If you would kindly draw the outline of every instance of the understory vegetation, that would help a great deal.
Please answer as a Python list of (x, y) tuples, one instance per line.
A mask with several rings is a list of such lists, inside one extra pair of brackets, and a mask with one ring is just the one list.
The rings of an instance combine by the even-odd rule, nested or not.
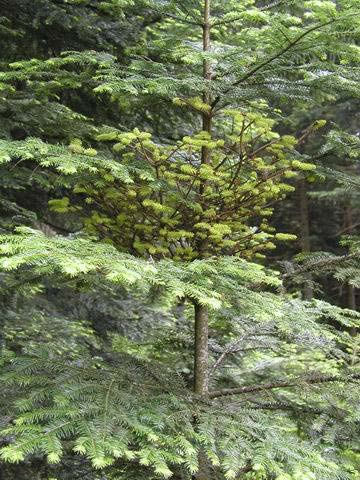
[(360, 311), (360, 128), (360, 9), (358, 0), (178, 0), (0, 0), (0, 461), (0, 480), (319, 480), (360, 480)]

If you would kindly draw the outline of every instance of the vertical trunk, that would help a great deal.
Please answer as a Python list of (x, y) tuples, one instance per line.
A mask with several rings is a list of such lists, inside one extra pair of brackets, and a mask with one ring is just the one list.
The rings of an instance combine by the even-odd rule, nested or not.
[(207, 308), (198, 304), (195, 304), (195, 342), (194, 365), (194, 392), (201, 396), (206, 397), (208, 392), (208, 313)]
[[(194, 361), (194, 392), (202, 398), (206, 398), (208, 394), (208, 321), (208, 309), (200, 304), (194, 303), (195, 330)], [(200, 451), (198, 455), (198, 465), (199, 467), (197, 473), (193, 476), (194, 480), (210, 480), (210, 467), (209, 462), (204, 452)], [(195, 416), (194, 419), (195, 429), (198, 420)]]
[[(306, 180), (301, 179), (299, 183), (299, 194), (300, 216), (300, 244), (302, 253), (309, 253), (311, 248), (310, 241), (310, 229), (309, 212), (308, 195), (306, 185)], [(308, 279), (309, 284), (305, 285), (303, 289), (303, 298), (306, 300), (311, 300), (313, 297), (313, 291), (310, 284), (311, 280), (311, 276), (309, 274)]]
[[(208, 389), (208, 318), (208, 313), (207, 308), (195, 303), (195, 345), (194, 368), (194, 392), (202, 396), (206, 396)], [(203, 51), (206, 52), (210, 49), (210, 0), (204, 0), (203, 29)], [(202, 128), (211, 135), (212, 123), (212, 117), (211, 112), (204, 112), (202, 115)], [(211, 81), (211, 65), (208, 59), (204, 58), (203, 63), (203, 77), (205, 81)], [(204, 146), (201, 152), (201, 164), (209, 164), (211, 161), (211, 153), (208, 147)], [(202, 240), (199, 245), (199, 257), (203, 259), (206, 255), (207, 245), (207, 240)], [(210, 104), (211, 98), (207, 85), (203, 95), (204, 103)], [(206, 182), (202, 181), (199, 190), (200, 199), (206, 186)]]
[(356, 309), (355, 289), (353, 285), (348, 284), (347, 293), (347, 307), (350, 309), (356, 310)]
[[(211, 29), (210, 20), (210, 0), (205, 0), (204, 7), (203, 30), (203, 52), (205, 53), (210, 50), (210, 33)], [(212, 111), (208, 112), (203, 112), (202, 117), (202, 126), (203, 130), (211, 134), (212, 124)], [(211, 64), (208, 59), (204, 58), (203, 63), (203, 78), (206, 83), (211, 82)], [(201, 164), (208, 164), (211, 160), (210, 151), (207, 147), (202, 147)], [(211, 96), (209, 90), (209, 86), (210, 85), (206, 84), (204, 93), (203, 94), (203, 103), (210, 105), (211, 101)], [(201, 189), (203, 189), (205, 185), (201, 185)]]
[[(353, 229), (353, 214), (351, 205), (347, 205), (345, 208), (344, 213), (344, 230), (347, 234), (351, 234)], [(349, 284), (347, 286), (347, 307), (351, 309), (356, 310), (355, 290), (353, 286)]]
[[(351, 205), (346, 205), (344, 213), (344, 229), (347, 234), (351, 234), (353, 229), (353, 213)], [(347, 308), (354, 310), (357, 308), (356, 301), (356, 294), (354, 286), (350, 284), (347, 284)], [(357, 333), (355, 326), (350, 331), (351, 335), (355, 336)]]
[[(210, 16), (211, 12), (210, 7), (210, 0), (205, 0), (204, 3), (203, 31), (203, 51), (206, 52), (210, 50), (210, 32), (211, 28), (210, 21)], [(211, 80), (211, 65), (208, 59), (204, 58), (203, 63), (203, 78), (206, 80)], [(208, 90), (204, 92), (203, 99), (205, 103), (210, 103), (210, 96)], [(203, 115), (203, 118), (209, 116), (207, 115)], [(206, 124), (204, 129), (207, 130)]]
[[(194, 392), (200, 396), (206, 398), (208, 391), (208, 309), (197, 303), (194, 305), (195, 329), (194, 368)], [(210, 4), (211, 0), (204, 0), (203, 25), (203, 52), (209, 51), (210, 47), (210, 32), (211, 28), (210, 23)], [(200, 452), (198, 457), (199, 465), (199, 469), (194, 478), (197, 480), (210, 480), (209, 463), (204, 452)], [(204, 112), (202, 115), (202, 129), (211, 135), (212, 125), (212, 112)], [(211, 64), (208, 59), (204, 58), (203, 63), (203, 77), (205, 84), (211, 81)], [(209, 147), (203, 146), (201, 153), (201, 164), (209, 164), (211, 161), (211, 153)], [(206, 239), (200, 241), (199, 248), (199, 257), (202, 258), (206, 257), (208, 243)], [(206, 84), (203, 95), (203, 103), (210, 105), (211, 101), (211, 97), (208, 84)], [(199, 192), (200, 201), (205, 190), (206, 182), (204, 181), (200, 183)]]
[[(208, 391), (208, 312), (207, 308), (198, 304), (194, 304), (195, 314), (195, 341), (194, 364), (194, 392), (201, 397), (206, 398)], [(198, 460), (199, 467), (198, 471), (194, 476), (194, 480), (210, 480), (210, 469), (209, 462), (203, 451), (199, 451)], [(197, 421), (195, 418), (195, 425)]]

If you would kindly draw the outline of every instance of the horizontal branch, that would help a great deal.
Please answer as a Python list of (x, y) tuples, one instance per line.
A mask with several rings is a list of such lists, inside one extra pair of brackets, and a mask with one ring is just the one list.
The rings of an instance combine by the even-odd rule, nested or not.
[(163, 12), (162, 15), (168, 17), (177, 21), (181, 23), (184, 23), (190, 25), (202, 27), (204, 25), (200, 22), (193, 21), (191, 20), (186, 19), (188, 18), (183, 18), (173, 14), (171, 14), (167, 12)]
[(307, 264), (294, 270), (294, 271), (283, 274), (282, 277), (284, 279), (290, 278), (300, 274), (307, 273), (315, 271), (324, 270), (329, 267), (339, 264), (343, 265), (343, 262), (350, 260), (356, 259), (360, 259), (360, 251), (356, 251), (356, 252), (348, 254), (336, 256), (326, 257), (319, 260), (312, 260)]
[(333, 375), (327, 376), (319, 376), (304, 378), (299, 377), (292, 380), (283, 380), (257, 385), (251, 385), (234, 388), (227, 388), (210, 392), (209, 397), (210, 399), (221, 397), (241, 394), (258, 392), (280, 388), (288, 388), (297, 387), (302, 384), (317, 384), (333, 382), (347, 382), (360, 379), (360, 373), (342, 377)]
[[(231, 91), (235, 87), (239, 85), (251, 77), (259, 71), (279, 58), (283, 55), (290, 50), (302, 40), (311, 33), (335, 22), (335, 18), (331, 20), (321, 24), (316, 25), (308, 29), (291, 42), (286, 45), (285, 47), (263, 62), (256, 66), (232, 84), (223, 94), (224, 96)], [(213, 109), (221, 99), (221, 96), (217, 96), (214, 100), (211, 106)]]
[(318, 408), (304, 406), (294, 405), (288, 403), (282, 402), (257, 402), (253, 401), (254, 405), (249, 408), (261, 410), (289, 410), (294, 412), (303, 413), (323, 414), (326, 410)]

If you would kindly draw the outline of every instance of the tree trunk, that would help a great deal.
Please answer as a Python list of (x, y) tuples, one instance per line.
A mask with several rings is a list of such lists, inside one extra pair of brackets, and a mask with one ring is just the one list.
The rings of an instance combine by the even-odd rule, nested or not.
[[(208, 313), (207, 308), (196, 303), (195, 306), (195, 345), (194, 368), (194, 392), (201, 396), (206, 396), (208, 391)], [(210, 0), (204, 0), (203, 25), (203, 51), (206, 52), (210, 49)], [(212, 122), (212, 112), (202, 112), (202, 128), (211, 136)], [(211, 63), (204, 57), (203, 64), (203, 78), (207, 81), (211, 81)], [(209, 147), (203, 146), (201, 153), (201, 164), (209, 164), (211, 161), (211, 153)], [(200, 241), (199, 248), (199, 257), (202, 258), (206, 257), (206, 253), (208, 243), (206, 239)], [(212, 100), (207, 86), (203, 94), (203, 102), (209, 105)], [(206, 182), (202, 181), (199, 188), (199, 192), (200, 198), (203, 193), (206, 186)]]
[[(207, 308), (197, 303), (195, 305), (195, 346), (194, 369), (194, 391), (199, 395), (206, 396), (208, 391), (208, 313)], [(203, 25), (203, 51), (206, 52), (210, 49), (210, 0), (204, 0)], [(202, 112), (202, 128), (211, 136), (212, 124), (212, 112)], [(203, 78), (207, 81), (211, 81), (211, 63), (204, 57), (203, 64)], [(207, 146), (203, 146), (201, 153), (201, 164), (209, 164), (211, 161), (211, 151)], [(199, 242), (199, 258), (206, 258), (208, 242), (205, 238)], [(203, 102), (210, 105), (211, 99), (208, 87), (206, 87), (203, 94)], [(199, 193), (200, 199), (206, 186), (206, 181), (201, 181), (199, 188)]]
[[(194, 392), (201, 397), (206, 398), (208, 394), (208, 308), (196, 303), (194, 304), (195, 329), (194, 366)], [(209, 51), (210, 47), (210, 29), (211, 31), (210, 18), (211, 11), (210, 4), (211, 0), (204, 0), (203, 23), (203, 52)], [(194, 478), (197, 480), (210, 480), (210, 467), (209, 462), (204, 453), (200, 452), (198, 457), (199, 469)], [(212, 111), (202, 113), (202, 129), (210, 135), (212, 132)], [(203, 64), (203, 78), (205, 82), (211, 82), (211, 63), (204, 57)], [(204, 145), (201, 152), (201, 164), (207, 164), (211, 163), (211, 152), (209, 148)], [(208, 243), (206, 239), (200, 241), (199, 248), (199, 258), (206, 258)], [(209, 85), (206, 84), (203, 95), (203, 102), (209, 106), (211, 103), (211, 97), (209, 89)], [(206, 181), (201, 181), (199, 188), (199, 192), (200, 202), (206, 186)]]
[[(347, 234), (351, 234), (353, 229), (353, 213), (351, 205), (346, 205), (344, 213), (344, 229)], [(354, 310), (358, 309), (357, 308), (356, 301), (356, 294), (355, 287), (348, 283), (346, 287), (347, 291), (347, 300), (346, 304), (347, 308)], [(354, 326), (350, 329), (350, 333), (353, 337), (357, 334), (357, 330)]]
[[(299, 183), (299, 194), (300, 216), (300, 244), (302, 253), (309, 253), (311, 248), (310, 241), (310, 230), (309, 211), (308, 196), (306, 183), (306, 179), (301, 179)], [(311, 281), (311, 277), (312, 276), (308, 275), (308, 284), (304, 285), (302, 294), (305, 300), (311, 300), (313, 297), (313, 290), (310, 283)]]
[[(211, 40), (210, 35), (211, 31), (210, 18), (210, 0), (205, 0), (204, 8), (203, 27), (203, 52), (209, 51), (211, 46), (210, 42)], [(203, 130), (211, 135), (212, 123), (212, 111), (207, 112), (202, 112), (202, 126)], [(204, 81), (211, 82), (211, 65), (210, 61), (204, 58), (203, 63), (203, 77)], [(209, 148), (205, 146), (202, 148), (201, 159), (201, 164), (209, 164), (211, 160), (211, 156)], [(211, 101), (210, 93), (208, 87), (210, 86), (206, 84), (205, 90), (203, 94), (203, 102), (208, 105), (210, 105)], [(204, 186), (204, 182), (201, 187), (202, 190)]]
[(356, 305), (355, 290), (354, 286), (350, 284), (348, 284), (347, 289), (348, 293), (347, 306), (349, 309), (356, 310)]
[(194, 364), (194, 392), (198, 395), (206, 397), (208, 393), (208, 312), (207, 308), (198, 304), (195, 304), (195, 341)]
[[(195, 303), (195, 336), (194, 369), (194, 392), (203, 398), (206, 398), (208, 394), (208, 309), (205, 307)], [(199, 469), (194, 478), (197, 480), (210, 480), (210, 467), (209, 462), (204, 453), (205, 452), (200, 451), (198, 457)], [(198, 421), (195, 418), (195, 423)]]

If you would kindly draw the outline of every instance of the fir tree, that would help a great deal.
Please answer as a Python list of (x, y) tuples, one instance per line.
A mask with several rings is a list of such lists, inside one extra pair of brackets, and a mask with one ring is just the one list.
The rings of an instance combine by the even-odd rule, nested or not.
[[(316, 325), (332, 316), (352, 327), (357, 321), (356, 314), (315, 302), (312, 306), (291, 300), (273, 290), (281, 286), (277, 278), (243, 259), (263, 258), (263, 252), (274, 247), (274, 240), (292, 240), (292, 235), (275, 232), (268, 222), (274, 203), (292, 189), (285, 179), (316, 168), (297, 147), (325, 123), (312, 123), (300, 137), (280, 134), (277, 127), (281, 113), (270, 108), (275, 96), (291, 99), (310, 97), (320, 87), (352, 93), (358, 88), (355, 64), (359, 56), (351, 40), (357, 30), (356, 3), (346, 2), (338, 7), (331, 2), (294, 2), (292, 15), (280, 6), (256, 7), (251, 3), (206, 2), (155, 2), (150, 6), (163, 21), (147, 30), (148, 43), (128, 65), (120, 64), (109, 53), (71, 52), (56, 58), (15, 62), (0, 76), (11, 99), (17, 82), (25, 78), (28, 90), (47, 97), (74, 88), (90, 89), (120, 103), (126, 94), (139, 96), (137, 107), (145, 105), (147, 96), (167, 107), (171, 120), (175, 117), (190, 119), (186, 128), (176, 121), (175, 140), (136, 129), (125, 132), (113, 125), (92, 125), (67, 145), (50, 144), (38, 138), (1, 142), (2, 163), (32, 161), (53, 178), (70, 193), (49, 203), (56, 212), (77, 212), (83, 218), (84, 232), (93, 239), (48, 237), (23, 228), (18, 235), (3, 237), (4, 270), (32, 270), (37, 276), (75, 278), (80, 284), (91, 285), (100, 274), (106, 282), (141, 288), (141, 292), (162, 298), (166, 305), (182, 299), (194, 306), (194, 398), (185, 388), (173, 386), (166, 374), (144, 379), (144, 366), (124, 367), (123, 380), (117, 384), (115, 372), (101, 369), (102, 381), (94, 367), (79, 368), (43, 359), (36, 361), (22, 360), (3, 378), (30, 387), (30, 401), (19, 404), (25, 413), (6, 432), (17, 436), (17, 443), (3, 448), (3, 458), (10, 461), (22, 460), (25, 454), (37, 451), (47, 455), (49, 461), (58, 462), (62, 452), (61, 440), (75, 436), (75, 450), (90, 457), (95, 467), (104, 468), (120, 458), (153, 467), (156, 475), (170, 476), (172, 465), (202, 480), (216, 474), (218, 464), (229, 479), (250, 472), (256, 475), (285, 475), (299, 466), (324, 478), (341, 477), (342, 470), (326, 463), (298, 437), (292, 455), (288, 447), (294, 440), (292, 419), (281, 414), (272, 421), (267, 409), (324, 415), (325, 435), (341, 435), (330, 428), (333, 412), (326, 410), (326, 397), (336, 398), (334, 409), (338, 416), (341, 402), (345, 404), (345, 419), (351, 424), (352, 406), (357, 398), (350, 385), (359, 375), (340, 346), (347, 345), (349, 338), (335, 334), (330, 325)], [(275, 349), (274, 360), (286, 357), (287, 349), (295, 348), (299, 357), (291, 371), (287, 361), (280, 377), (257, 383), (250, 372), (263, 362), (260, 354), (242, 359), (242, 350)], [(239, 318), (240, 332), (234, 327), (229, 344), (221, 346), (211, 368), (209, 345), (209, 309), (221, 309), (212, 322)], [(302, 405), (299, 398), (286, 392), (299, 385), (325, 385), (324, 391), (313, 392), (314, 405)], [(218, 375), (219, 388), (212, 389), (209, 381), (224, 359), (235, 354), (233, 378)], [(304, 376), (304, 365), (313, 346), (317, 344), (319, 366)], [(130, 380), (143, 385), (143, 395), (137, 395), (132, 410), (127, 392)], [(271, 344), (248, 341), (254, 336), (260, 336), (269, 329)], [(85, 125), (89, 120), (67, 110), (67, 118)], [(227, 413), (219, 432), (215, 424), (220, 407)], [(235, 395), (246, 395), (243, 403), (217, 401)], [(298, 315), (299, 330), (291, 336), (294, 312)], [(350, 384), (342, 397), (334, 383)], [(266, 392), (279, 389), (280, 394), (266, 402)], [(344, 357), (345, 370), (331, 360)], [(167, 382), (175, 394), (163, 395)], [(268, 319), (276, 310), (275, 326)], [(234, 388), (220, 387), (227, 380)], [(328, 61), (335, 50), (337, 61)], [(104, 4), (111, 10), (118, 2)], [(265, 393), (257, 405), (258, 392)], [(137, 381), (138, 367), (143, 375)], [(303, 424), (304, 435), (310, 428)], [(111, 142), (110, 150), (103, 143)]]

